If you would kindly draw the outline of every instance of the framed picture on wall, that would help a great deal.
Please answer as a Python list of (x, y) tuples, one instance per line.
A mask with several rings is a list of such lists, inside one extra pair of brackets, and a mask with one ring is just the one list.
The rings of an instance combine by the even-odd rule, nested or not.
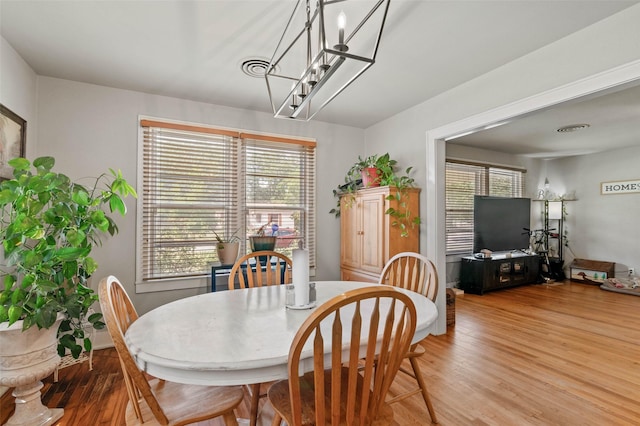
[(24, 157), (26, 148), (26, 121), (0, 103), (0, 180), (11, 179), (13, 169), (8, 165), (8, 161), (17, 157)]

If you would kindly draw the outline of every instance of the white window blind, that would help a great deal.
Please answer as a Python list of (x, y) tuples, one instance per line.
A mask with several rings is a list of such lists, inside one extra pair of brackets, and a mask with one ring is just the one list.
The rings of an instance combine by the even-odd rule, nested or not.
[(299, 240), (303, 240), (310, 251), (310, 265), (315, 265), (315, 142), (250, 134), (220, 129), (147, 120), (141, 120), (143, 152), (142, 190), (139, 199), (142, 212), (142, 244), (140, 248), (141, 278), (146, 281), (168, 278), (198, 276), (210, 273), (209, 262), (217, 260), (214, 231), (222, 236), (231, 236), (235, 231), (241, 242), (241, 254), (247, 250), (246, 236), (254, 232), (259, 226), (270, 222), (269, 235), (273, 224), (278, 224), (280, 238), (275, 249), (290, 255)]
[(524, 175), (525, 171), (517, 169), (510, 169), (479, 164), (459, 162), (447, 160), (445, 169), (446, 201), (446, 254), (471, 253), (473, 248), (473, 203), (474, 195), (485, 195), (511, 197), (521, 197), (524, 192)]
[[(245, 222), (251, 233), (263, 225), (267, 225), (267, 234), (274, 233), (279, 237), (275, 249), (291, 257), (293, 248), (297, 247), (300, 241), (309, 250), (310, 266), (315, 268), (315, 146), (277, 142), (251, 138), (247, 135), (243, 135), (245, 158)], [(276, 230), (274, 224), (278, 225)]]

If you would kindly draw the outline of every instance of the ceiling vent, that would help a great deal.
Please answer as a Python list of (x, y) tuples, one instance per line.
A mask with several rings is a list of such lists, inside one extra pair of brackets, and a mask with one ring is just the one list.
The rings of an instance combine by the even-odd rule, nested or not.
[(266, 72), (269, 67), (270, 62), (268, 59), (262, 58), (256, 57), (258, 58), (249, 58), (245, 60), (241, 63), (242, 72), (251, 77), (258, 78), (264, 78)]
[(557, 129), (557, 132), (561, 133), (565, 133), (578, 131), (590, 127), (590, 125), (588, 124), (573, 124), (575, 125), (570, 125), (562, 127)]

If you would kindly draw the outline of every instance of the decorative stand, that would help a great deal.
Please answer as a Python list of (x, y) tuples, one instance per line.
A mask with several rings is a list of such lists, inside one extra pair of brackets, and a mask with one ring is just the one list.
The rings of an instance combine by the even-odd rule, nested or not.
[(13, 394), (15, 398), (15, 412), (4, 426), (49, 426), (57, 422), (63, 416), (63, 409), (50, 409), (42, 404), (40, 390), (43, 386), (41, 380), (51, 374), (59, 364), (60, 358), (57, 353), (57, 344), (56, 335), (61, 318), (50, 329), (38, 329), (36, 325), (23, 332), (21, 320), (8, 327), (4, 326), (0, 332), (0, 385), (8, 387), (15, 387)]
[[(89, 363), (89, 371), (92, 371), (93, 367), (92, 363), (93, 355), (93, 346), (89, 352), (83, 351), (77, 359), (75, 358), (69, 353), (62, 357), (60, 363), (57, 367), (54, 372), (54, 382), (57, 383), (59, 378), (59, 370), (80, 363), (88, 361)], [(95, 330), (91, 324), (87, 321), (81, 323), (85, 333), (85, 336), (88, 336), (93, 342), (95, 335)], [(94, 311), (90, 309), (87, 316), (92, 315)]]

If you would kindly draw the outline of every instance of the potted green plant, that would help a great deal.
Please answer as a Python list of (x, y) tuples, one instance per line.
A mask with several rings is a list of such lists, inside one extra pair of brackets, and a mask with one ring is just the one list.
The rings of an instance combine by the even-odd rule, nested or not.
[[(397, 180), (402, 176), (398, 176), (396, 172), (397, 161), (391, 158), (388, 152), (382, 155), (373, 154), (363, 159), (360, 155), (357, 162), (353, 164), (347, 173), (346, 180), (356, 183), (358, 179), (362, 179), (362, 188), (393, 185), (398, 184)], [(406, 172), (408, 176), (411, 166)]]
[[(86, 282), (99, 266), (91, 256), (92, 249), (101, 242), (103, 235), (116, 235), (118, 228), (105, 210), (125, 216), (126, 210), (123, 198), (129, 195), (136, 197), (136, 192), (123, 177), (121, 172), (112, 170), (95, 178), (90, 188), (73, 182), (66, 175), (52, 171), (56, 161), (51, 157), (39, 157), (32, 164), (26, 158), (14, 158), (7, 163), (13, 168), (14, 178), (0, 182), (0, 230), (3, 242), (3, 260), (2, 265), (3, 287), (0, 293), (0, 340), (0, 347), (2, 384), (9, 382), (22, 392), (20, 397), (33, 403), (17, 404), (15, 418), (26, 419), (23, 424), (30, 424), (30, 416), (40, 416), (37, 411), (48, 410), (40, 403), (38, 382), (54, 370), (67, 348), (76, 359), (83, 350), (91, 351), (92, 342), (85, 335), (83, 323), (89, 322), (96, 330), (105, 327), (100, 313), (88, 315), (90, 308), (98, 297)], [(5, 333), (13, 332), (10, 345), (7, 345)], [(42, 332), (51, 335), (51, 342), (41, 336)], [(36, 367), (26, 362), (37, 359)]]
[[(373, 187), (380, 186), (380, 178), (381, 170), (379, 167), (384, 161), (376, 155), (372, 155), (364, 158), (363, 159), (360, 155), (357, 162), (351, 167), (347, 173), (348, 178), (352, 181), (362, 180), (362, 187)], [(388, 154), (387, 159), (388, 161)]]
[[(274, 251), (277, 240), (277, 236), (273, 234), (277, 232), (277, 224), (273, 225), (270, 223), (265, 223), (258, 228), (255, 234), (249, 236), (250, 246), (252, 252), (257, 251)], [(267, 235), (268, 232), (267, 229), (271, 224), (271, 235)]]
[(216, 248), (219, 260), (221, 264), (226, 265), (230, 265), (234, 264), (238, 256), (239, 249), (240, 243), (240, 238), (236, 235), (239, 229), (232, 233), (230, 237), (226, 238), (224, 236), (220, 236), (215, 230), (213, 231), (215, 235), (217, 243), (216, 244)]
[[(390, 186), (396, 189), (393, 194), (387, 195), (388, 200), (394, 199), (398, 201), (398, 208), (389, 208), (385, 212), (394, 218), (392, 225), (400, 227), (402, 236), (408, 236), (409, 229), (419, 225), (421, 221), (420, 217), (413, 215), (407, 205), (403, 200), (406, 193), (406, 189), (414, 186), (415, 180), (410, 175), (413, 167), (406, 168), (403, 175), (397, 172), (397, 161), (391, 158), (388, 152), (382, 155), (374, 154), (363, 159), (360, 155), (357, 162), (352, 165), (345, 176), (345, 183), (332, 191), (334, 196), (338, 198), (336, 207), (329, 211), (338, 218), (340, 214), (340, 197), (354, 193), (357, 189), (378, 186)], [(366, 182), (370, 177), (374, 177), (372, 182)], [(375, 168), (375, 172), (369, 171), (370, 168)], [(347, 199), (346, 206), (350, 205)]]

